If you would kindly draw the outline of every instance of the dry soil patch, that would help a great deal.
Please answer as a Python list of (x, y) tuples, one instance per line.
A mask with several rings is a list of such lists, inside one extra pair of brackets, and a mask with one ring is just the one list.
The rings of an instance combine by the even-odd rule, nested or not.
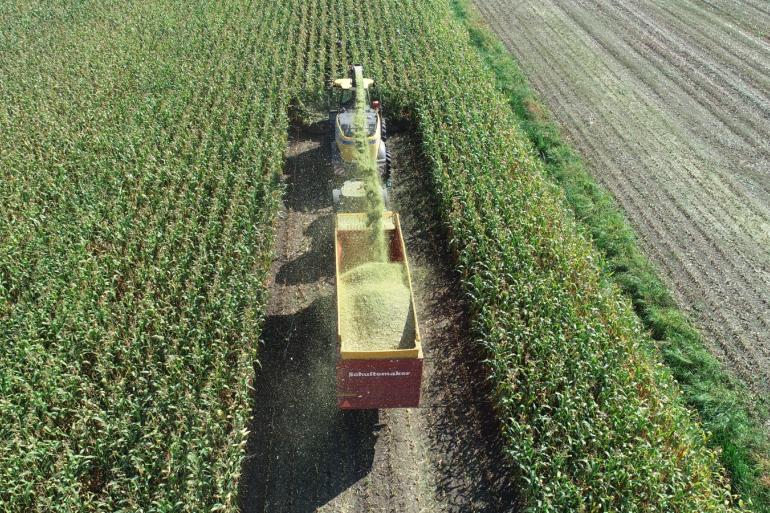
[(591, 2), (584, 0), (527, 0), (513, 4), (499, 0), (475, 0), (476, 5), (522, 66), (538, 94), (546, 101), (570, 141), (579, 149), (595, 178), (612, 192), (640, 236), (643, 247), (660, 270), (679, 301), (697, 323), (715, 355), (762, 396), (770, 392), (770, 46), (765, 36), (770, 28), (770, 11), (766, 3), (752, 0)]

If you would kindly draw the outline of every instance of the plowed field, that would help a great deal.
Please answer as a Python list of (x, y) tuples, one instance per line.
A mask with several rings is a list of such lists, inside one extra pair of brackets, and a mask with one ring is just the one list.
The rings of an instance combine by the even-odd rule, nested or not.
[(758, 393), (770, 392), (770, 106), (770, 6), (760, 1), (708, 1), (592, 2), (569, 0), (534, 0), (512, 3), (495, 0), (475, 0), (477, 7), (521, 65), (540, 97), (547, 103), (566, 134), (584, 158), (595, 177), (613, 193), (639, 235), (644, 248), (707, 339), (714, 353)]

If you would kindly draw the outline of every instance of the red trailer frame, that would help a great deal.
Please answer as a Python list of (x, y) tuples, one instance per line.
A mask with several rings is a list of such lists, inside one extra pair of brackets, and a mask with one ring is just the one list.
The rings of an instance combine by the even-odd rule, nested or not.
[(336, 275), (338, 359), (336, 376), (337, 402), (340, 409), (365, 409), (418, 407), (420, 403), (423, 356), (415, 309), (411, 278), (398, 213), (385, 212), (383, 222), (386, 239), (389, 243), (389, 262), (401, 262), (405, 268), (410, 296), (410, 309), (404, 328), (409, 333), (408, 340), (414, 342), (404, 349), (369, 351), (355, 351), (348, 348), (340, 329), (340, 274), (358, 264), (356, 247), (366, 243), (369, 229), (366, 225), (367, 217), (366, 213), (338, 213), (335, 220)]

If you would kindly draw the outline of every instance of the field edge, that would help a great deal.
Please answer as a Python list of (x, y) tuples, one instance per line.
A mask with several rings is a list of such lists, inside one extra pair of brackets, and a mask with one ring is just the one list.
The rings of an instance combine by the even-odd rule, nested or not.
[(770, 512), (770, 462), (765, 455), (770, 453), (770, 442), (760, 420), (768, 417), (768, 404), (760, 398), (751, 397), (746, 387), (724, 369), (719, 361), (709, 352), (703, 339), (686, 315), (676, 304), (670, 292), (659, 277), (658, 272), (639, 248), (635, 233), (611, 195), (593, 179), (577, 154), (563, 139), (546, 106), (540, 102), (514, 58), (486, 23), (469, 0), (451, 0), (452, 11), (468, 31), (471, 42), (495, 77), (497, 88), (503, 93), (541, 162), (548, 178), (563, 190), (566, 205), (606, 260), (602, 270), (632, 303), (635, 311), (655, 343), (654, 350), (660, 354), (679, 385), (687, 405), (697, 411), (701, 424), (710, 433), (709, 446), (719, 449), (720, 461), (729, 473), (734, 488), (758, 512)]

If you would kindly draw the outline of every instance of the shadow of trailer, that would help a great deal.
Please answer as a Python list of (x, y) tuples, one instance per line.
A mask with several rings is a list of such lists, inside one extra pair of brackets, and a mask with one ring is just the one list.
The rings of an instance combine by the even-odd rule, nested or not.
[(403, 270), (402, 275), (409, 294), (408, 312), (404, 316), (400, 339), (388, 348), (363, 349), (341, 324), (346, 322), (341, 315), (341, 298), (346, 293), (340, 275), (367, 261), (367, 249), (370, 244), (370, 229), (367, 225), (367, 213), (337, 213), (335, 221), (336, 275), (335, 285), (336, 295), (338, 353), (336, 372), (337, 406), (342, 409), (408, 408), (420, 406), (423, 363), (423, 354), (416, 316), (412, 283), (398, 213), (384, 212), (383, 225), (388, 262), (401, 264)]

